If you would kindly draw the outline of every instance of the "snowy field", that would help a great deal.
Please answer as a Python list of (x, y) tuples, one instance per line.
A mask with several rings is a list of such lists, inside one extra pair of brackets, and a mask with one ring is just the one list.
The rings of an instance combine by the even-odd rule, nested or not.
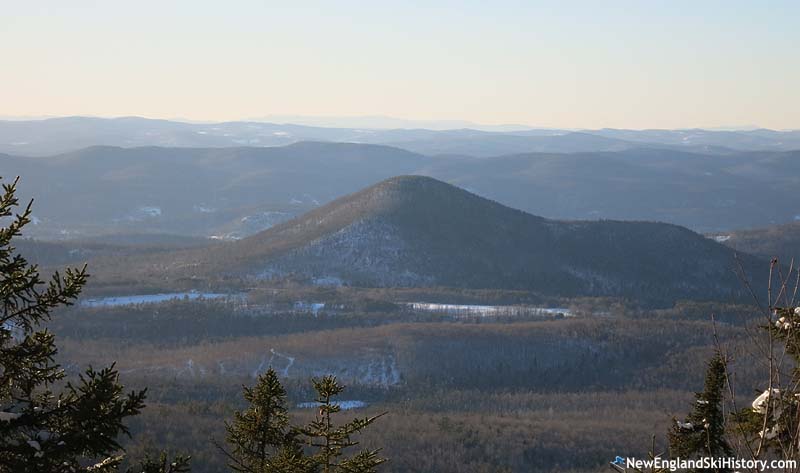
[(141, 304), (151, 304), (160, 303), (178, 300), (202, 300), (223, 299), (237, 297), (241, 297), (228, 294), (216, 293), (186, 292), (181, 293), (165, 293), (141, 295), (120, 296), (88, 299), (81, 301), (80, 305), (86, 307), (106, 307), (121, 306)]
[(405, 304), (412, 310), (418, 311), (460, 316), (509, 316), (532, 315), (562, 315), (568, 317), (572, 315), (569, 309), (565, 308), (555, 308), (509, 305), (469, 305), (449, 304), (418, 302)]
[(311, 313), (315, 316), (317, 316), (321, 310), (325, 309), (326, 303), (314, 302), (296, 301), (293, 306), (294, 310), (298, 312), (304, 312)]

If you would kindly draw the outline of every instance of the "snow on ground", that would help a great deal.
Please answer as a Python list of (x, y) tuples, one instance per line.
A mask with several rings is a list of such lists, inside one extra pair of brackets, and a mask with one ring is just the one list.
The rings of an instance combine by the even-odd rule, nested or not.
[(270, 351), (271, 355), (272, 355), (269, 361), (269, 365), (271, 366), (275, 358), (276, 357), (285, 359), (287, 362), (285, 366), (282, 370), (282, 374), (285, 378), (289, 376), (289, 370), (295, 362), (295, 358), (286, 354), (281, 353), (271, 348)]
[(241, 239), (242, 237), (232, 233), (226, 233), (228, 234), (216, 235), (212, 235), (208, 237), (213, 240), (230, 241), (236, 241)]
[(325, 308), (325, 303), (299, 301), (294, 303), (294, 310), (301, 312), (309, 312), (316, 316), (318, 315), (319, 311)]
[[(221, 377), (247, 377), (256, 378), (272, 367), (281, 378), (306, 380), (310, 378), (320, 378), (326, 375), (333, 375), (346, 385), (378, 387), (388, 390), (402, 384), (401, 370), (395, 355), (380, 349), (367, 349), (365, 353), (343, 355), (334, 359), (323, 357), (289, 353), (271, 348), (267, 351), (256, 353), (230, 354), (220, 358), (216, 357), (200, 361), (187, 358), (164, 364), (148, 364), (132, 360), (130, 365), (123, 367), (120, 373), (127, 374), (136, 372), (159, 377), (189, 379), (205, 379)], [(79, 366), (72, 367), (70, 373), (78, 373)]]
[(732, 237), (729, 235), (716, 235), (718, 236), (714, 236), (713, 238), (716, 242), (721, 243), (728, 241)]
[(358, 376), (358, 380), (359, 384), (384, 387), (385, 389), (399, 384), (401, 380), (395, 357), (392, 355), (387, 356), (380, 356), (368, 363), (365, 370)]
[[(264, 356), (257, 367), (250, 373), (252, 378), (256, 378), (260, 375), (266, 372), (268, 368), (273, 368), (277, 371), (284, 377), (289, 377), (289, 369), (295, 364), (295, 358), (286, 354), (278, 352), (272, 347), (270, 350), (270, 356), (268, 359)], [(286, 360), (286, 364), (282, 369), (274, 366), (275, 357)], [(223, 374), (224, 368), (221, 362), (219, 362), (220, 374)]]
[[(367, 406), (366, 402), (358, 400), (343, 400), (339, 401), (333, 401), (332, 404), (338, 405), (342, 411), (347, 410), (362, 408)], [(297, 404), (297, 408), (305, 409), (312, 408), (318, 408), (321, 404), (317, 402), (303, 402)]]
[(340, 278), (335, 276), (320, 276), (322, 277), (313, 278), (311, 283), (317, 286), (329, 286), (340, 287), (344, 285), (344, 281)]
[(146, 216), (153, 217), (157, 217), (162, 215), (162, 211), (161, 208), (153, 206), (143, 206), (139, 207), (138, 211)]
[(141, 304), (159, 303), (183, 299), (194, 300), (202, 299), (204, 300), (230, 298), (239, 296), (233, 296), (229, 294), (215, 293), (187, 292), (181, 293), (167, 293), (140, 295), (120, 296), (88, 299), (81, 301), (80, 305), (86, 307), (108, 307)]
[(212, 207), (203, 205), (194, 205), (192, 209), (196, 212), (205, 213), (212, 213), (216, 211), (216, 209)]
[(269, 228), (290, 219), (295, 214), (279, 211), (265, 211), (260, 213), (252, 215), (248, 215), (241, 218), (240, 223), (245, 227), (241, 230), (246, 234), (256, 233)]
[(556, 315), (561, 314), (565, 316), (571, 316), (572, 314), (568, 308), (557, 308), (537, 307), (506, 305), (467, 305), (416, 302), (405, 304), (413, 310), (420, 311), (441, 313), (449, 315), (474, 316), (493, 316), (534, 315)]

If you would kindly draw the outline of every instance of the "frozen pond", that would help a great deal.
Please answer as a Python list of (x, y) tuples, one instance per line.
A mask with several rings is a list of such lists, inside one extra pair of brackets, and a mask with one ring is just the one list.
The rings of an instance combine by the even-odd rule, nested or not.
[(406, 304), (411, 310), (445, 314), (448, 315), (471, 316), (507, 316), (530, 315), (556, 315), (571, 316), (570, 309), (564, 308), (537, 307), (513, 305), (467, 305), (415, 302)]
[(80, 305), (86, 307), (108, 307), (141, 304), (151, 304), (179, 300), (196, 300), (200, 299), (204, 300), (221, 299), (237, 297), (229, 294), (215, 293), (192, 292), (174, 293), (166, 293), (139, 295), (122, 296), (98, 298), (87, 299), (80, 302)]
[[(347, 410), (362, 408), (367, 406), (366, 402), (358, 400), (343, 400), (339, 401), (333, 401), (332, 404), (338, 405), (342, 411)], [(297, 404), (297, 407), (302, 409), (313, 408), (318, 408), (321, 404), (317, 402), (304, 402)]]

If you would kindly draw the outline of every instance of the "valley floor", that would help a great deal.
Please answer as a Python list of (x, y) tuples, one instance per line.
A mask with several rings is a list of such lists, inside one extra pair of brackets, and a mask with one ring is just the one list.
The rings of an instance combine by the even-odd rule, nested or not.
[[(707, 314), (716, 313), (718, 334), (736, 351), (746, 353), (746, 329), (753, 308), (687, 302), (665, 310), (640, 310), (614, 301), (594, 300), (553, 301), (549, 304), (483, 295), (449, 296), (453, 305), (427, 294), (438, 305), (419, 307), (398, 300), (420, 300), (420, 294), (365, 294), (356, 292), (323, 293), (319, 288), (316, 293), (266, 301), (251, 293), (246, 305), (241, 298), (182, 298), (133, 305), (85, 304), (60, 311), (52, 323), (61, 345), (60, 360), (73, 376), (89, 364), (97, 366), (116, 360), (124, 383), (131, 388), (149, 387), (149, 406), (132, 424), (133, 438), (127, 446), (133, 458), (152, 445), (192, 454), (196, 473), (221, 471), (226, 461), (213, 444), (224, 440), (224, 422), (243, 406), (240, 389), (269, 367), (276, 368), (288, 390), (292, 417), (298, 421), (314, 416), (309, 380), (332, 372), (347, 386), (341, 418), (387, 412), (360, 440), (366, 445), (380, 447), (390, 460), (384, 471), (476, 473), (549, 471), (578, 472), (598, 471), (617, 455), (645, 456), (654, 437), (661, 446), (673, 415), (681, 416), (692, 406), (693, 392), (701, 387), (706, 361), (712, 350), (712, 328)], [(757, 365), (742, 363), (737, 375), (744, 390), (759, 376)], [(559, 311), (523, 310), (519, 307), (562, 307)]]

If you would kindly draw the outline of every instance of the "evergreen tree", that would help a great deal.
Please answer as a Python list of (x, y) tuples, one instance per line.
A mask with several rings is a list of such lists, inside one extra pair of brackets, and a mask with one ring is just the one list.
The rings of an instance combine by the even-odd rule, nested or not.
[(723, 411), (724, 391), (726, 380), (726, 369), (725, 360), (721, 353), (716, 352), (708, 364), (703, 392), (696, 394), (695, 406), (684, 422), (675, 421), (668, 435), (671, 457), (689, 459), (704, 457), (732, 457), (732, 450), (725, 437), (725, 421)]
[(322, 473), (372, 473), (376, 471), (378, 466), (387, 461), (379, 456), (379, 450), (362, 450), (350, 457), (345, 457), (345, 450), (359, 444), (351, 438), (354, 434), (358, 433), (373, 423), (379, 416), (367, 417), (362, 419), (356, 418), (349, 422), (338, 426), (333, 423), (333, 416), (342, 409), (333, 399), (344, 391), (344, 386), (338, 383), (335, 376), (326, 376), (319, 380), (313, 380), (314, 389), (317, 393), (317, 402), (320, 406), (318, 413), (313, 421), (307, 426), (299, 430), (306, 438), (309, 445), (316, 448), (317, 452), (312, 456)]
[(254, 388), (243, 387), (243, 396), (249, 404), (247, 410), (235, 412), (233, 422), (226, 423), (227, 441), (232, 447), (231, 451), (220, 448), (230, 461), (229, 466), (235, 471), (247, 473), (300, 473), (313, 471), (311, 460), (304, 456), (301, 446), (296, 438), (296, 433), (290, 428), (286, 405), (286, 392), (274, 370), (270, 368), (265, 374), (259, 376)]
[(189, 464), (189, 457), (181, 456), (177, 456), (174, 460), (170, 462), (166, 454), (162, 452), (157, 459), (147, 457), (139, 463), (136, 467), (128, 469), (126, 473), (187, 473), (190, 471)]
[(227, 440), (232, 447), (230, 451), (219, 447), (230, 461), (229, 466), (237, 472), (250, 473), (373, 473), (386, 459), (380, 459), (378, 450), (364, 450), (348, 457), (344, 454), (346, 450), (359, 444), (351, 437), (372, 424), (379, 416), (356, 419), (340, 426), (334, 425), (333, 418), (341, 409), (334, 399), (345, 390), (332, 375), (313, 381), (320, 410), (313, 421), (303, 428), (290, 425), (286, 404), (286, 392), (272, 367), (266, 373), (260, 376), (253, 388), (244, 387), (244, 396), (250, 406), (244, 411), (235, 413), (233, 422), (226, 424)]
[[(57, 272), (47, 281), (41, 278), (37, 267), (15, 252), (12, 241), (31, 220), (31, 201), (21, 214), (13, 214), (18, 205), (15, 182), (3, 185), (0, 197), (0, 218), (10, 222), (0, 229), (0, 298), (2, 305), (0, 316), (0, 472), (69, 472), (84, 471), (101, 472), (116, 471), (123, 459), (122, 449), (116, 438), (129, 433), (123, 422), (126, 418), (137, 414), (144, 405), (145, 390), (125, 394), (114, 366), (98, 370), (90, 368), (74, 383), (68, 382), (58, 395), (53, 390), (55, 384), (63, 382), (66, 373), (54, 360), (57, 352), (53, 335), (42, 327), (56, 307), (73, 304), (86, 283), (88, 276), (86, 267), (66, 270), (63, 275)], [(178, 458), (175, 463), (185, 465), (186, 458)], [(158, 471), (146, 468), (147, 473)]]

